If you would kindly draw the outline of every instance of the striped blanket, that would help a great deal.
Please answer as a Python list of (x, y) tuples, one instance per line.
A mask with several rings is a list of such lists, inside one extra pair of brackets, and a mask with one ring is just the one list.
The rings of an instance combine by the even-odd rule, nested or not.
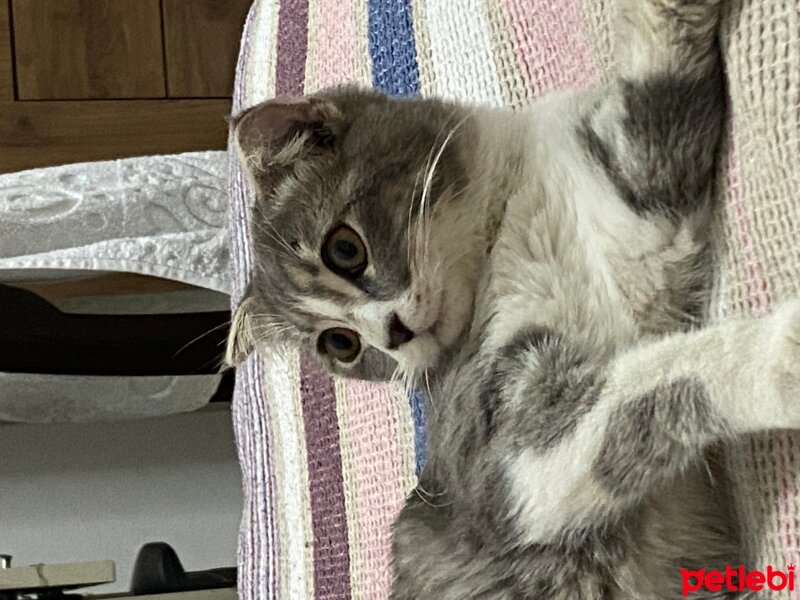
[[(243, 600), (300, 599), (382, 599), (388, 596), (390, 525), (425, 458), (425, 416), (421, 399), (391, 387), (330, 379), (311, 359), (264, 350), (239, 369), (234, 411), (246, 500), (240, 538), (240, 587)], [(610, 0), (259, 0), (249, 13), (241, 49), (234, 100), (234, 111), (276, 95), (298, 94), (345, 81), (371, 85), (393, 95), (431, 94), (491, 104), (519, 106), (549, 89), (592, 85), (608, 77), (611, 55)], [(781, 299), (800, 295), (800, 49), (800, 11), (797, 0), (727, 0), (722, 36), (730, 93), (730, 126), (719, 174), (719, 216), (715, 232), (720, 270), (715, 293), (715, 319), (731, 313), (763, 313)], [(800, 434), (782, 432), (750, 438), (726, 451), (747, 546), (755, 564), (783, 566), (800, 561), (797, 488), (800, 471)], [(231, 161), (231, 243), (234, 272), (234, 304), (240, 298), (252, 267), (249, 214), (252, 195), (235, 161)]]

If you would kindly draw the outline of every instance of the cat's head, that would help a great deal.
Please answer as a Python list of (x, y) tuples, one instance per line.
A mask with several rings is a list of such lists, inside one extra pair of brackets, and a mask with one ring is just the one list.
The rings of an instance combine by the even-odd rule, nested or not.
[(470, 146), (472, 124), (465, 109), (436, 100), (390, 99), (378, 93), (344, 86), (299, 99), (269, 101), (249, 109), (232, 121), (240, 159), (256, 188), (252, 225), (255, 270), (249, 290), (234, 318), (228, 356), (234, 364), (257, 343), (292, 343), (317, 354), (330, 370), (346, 376), (368, 379), (388, 379), (399, 365), (401, 371), (416, 373), (436, 365), (470, 327), (477, 277), (485, 250), (476, 228), (477, 217), (464, 199), (476, 150)]

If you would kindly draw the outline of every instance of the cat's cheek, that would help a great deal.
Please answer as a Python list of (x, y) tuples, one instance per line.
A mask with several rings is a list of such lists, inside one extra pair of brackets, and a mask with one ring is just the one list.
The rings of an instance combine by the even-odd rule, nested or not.
[(435, 332), (436, 337), (441, 348), (447, 348), (459, 338), (463, 331), (470, 327), (474, 308), (474, 283), (467, 278), (461, 279), (454, 279), (444, 294), (439, 322)]

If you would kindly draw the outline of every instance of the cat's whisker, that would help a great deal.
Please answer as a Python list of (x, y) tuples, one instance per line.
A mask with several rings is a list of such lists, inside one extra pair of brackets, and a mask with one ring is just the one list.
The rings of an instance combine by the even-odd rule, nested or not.
[(176, 357), (187, 348), (201, 339), (215, 332), (224, 327), (229, 327), (231, 322), (229, 318), (228, 320), (214, 327), (213, 327), (197, 336), (185, 344), (181, 347), (174, 353), (172, 358)]
[[(265, 254), (269, 254), (278, 259), (291, 260), (295, 259), (297, 257), (294, 255), (290, 255), (280, 246), (276, 247), (264, 246), (262, 245), (259, 250), (259, 252), (264, 252)], [(265, 265), (258, 265), (262, 270), (267, 266)]]
[(255, 225), (264, 233), (288, 252), (290, 257), (297, 256), (297, 251), (291, 245), (277, 230), (271, 223), (259, 223)]
[(434, 402), (433, 396), (431, 392), (431, 389), (429, 377), (429, 372), (427, 368), (423, 372), (425, 384), (425, 391), (427, 398), (433, 412), (438, 414), (438, 411)]
[(286, 333), (291, 333), (295, 328), (290, 324), (283, 322), (284, 318), (280, 315), (273, 313), (259, 313), (253, 316), (254, 324), (252, 328), (253, 334), (257, 337), (270, 337), (279, 336)]
[(416, 487), (423, 493), (428, 497), (433, 498), (442, 496), (446, 494), (446, 492), (444, 491), (436, 493), (430, 492), (423, 487), (421, 483), (418, 483)]
[(430, 199), (433, 182), (436, 170), (439, 165), (445, 150), (459, 129), (466, 121), (467, 117), (463, 117), (450, 129), (438, 148), (426, 171), (424, 183), (418, 209), (418, 217), (417, 222), (419, 235), (423, 241), (416, 244), (417, 249), (420, 254), (419, 259), (423, 264), (426, 259), (430, 249), (430, 244), (432, 228), (431, 225), (434, 215), (435, 209), (430, 210)]
[(402, 376), (401, 370), (398, 364), (393, 371), (389, 381), (392, 383), (400, 383), (400, 380)]
[(408, 204), (408, 213), (406, 225), (406, 232), (407, 242), (406, 251), (409, 268), (416, 266), (416, 264), (412, 264), (415, 258), (417, 242), (415, 229), (413, 227), (414, 204), (417, 196), (417, 189), (419, 186), (420, 180), (425, 173), (424, 169), (420, 169), (414, 179), (414, 187), (411, 191), (411, 200)]
[[(421, 177), (426, 180), (431, 170), (434, 153), (440, 138), (444, 133), (446, 129), (448, 121), (445, 121), (437, 133), (436, 137), (427, 154), (425, 166), (418, 171), (415, 181), (409, 215), (409, 229), (412, 225), (411, 212), (413, 210), (417, 195), (417, 188)], [(424, 241), (421, 245), (420, 240), (427, 236), (422, 235), (422, 230), (425, 226), (424, 218), (425, 190), (425, 185), (419, 199), (418, 217), (413, 237), (414, 241), (415, 259), (418, 264), (424, 264)]]
[(293, 249), (291, 247), (283, 238), (277, 235), (272, 235), (267, 233), (275, 242), (279, 244), (282, 249), (286, 252), (286, 256), (290, 257), (297, 256), (297, 252)]
[(401, 381), (400, 382), (405, 392), (410, 392), (414, 391), (415, 387), (416, 378), (414, 369), (410, 369), (403, 365), (398, 364), (396, 371), (398, 374)]
[(425, 495), (421, 494), (419, 490), (419, 484), (414, 488), (415, 492), (422, 502), (423, 502), (432, 508), (443, 508), (451, 505), (452, 503), (435, 504), (428, 500)]
[(270, 318), (283, 319), (284, 317), (283, 315), (276, 313), (265, 313), (261, 312), (253, 315), (255, 319), (256, 318)]
[(291, 333), (292, 328), (288, 327), (284, 327), (278, 328), (253, 329), (253, 336), (258, 340), (264, 341), (265, 340), (271, 340), (277, 337), (283, 336), (285, 334)]
[[(290, 256), (283, 250), (279, 248), (263, 247), (262, 250), (276, 258), (285, 259), (291, 259), (295, 257)], [(256, 266), (263, 274), (267, 270), (267, 266), (263, 264), (260, 264)]]
[[(431, 241), (433, 238), (434, 229), (432, 225), (436, 214), (442, 204), (441, 202), (436, 202), (428, 212), (425, 222), (423, 236), (424, 237), (423, 241), (419, 246), (421, 256), (420, 260), (427, 263), (429, 252), (430, 254)], [(447, 200), (450, 201), (457, 198), (464, 193), (463, 189), (455, 194), (448, 196)]]
[(291, 328), (291, 325), (289, 323), (273, 321), (264, 317), (267, 315), (256, 315), (253, 319), (257, 326), (264, 327), (270, 326), (275, 327), (286, 327)]

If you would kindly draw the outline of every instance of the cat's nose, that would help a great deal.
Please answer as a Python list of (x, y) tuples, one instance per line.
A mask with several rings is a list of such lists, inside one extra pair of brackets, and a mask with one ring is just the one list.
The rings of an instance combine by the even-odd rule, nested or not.
[(414, 338), (414, 333), (404, 324), (396, 313), (393, 313), (390, 319), (388, 328), (389, 338), (388, 350), (394, 350)]

